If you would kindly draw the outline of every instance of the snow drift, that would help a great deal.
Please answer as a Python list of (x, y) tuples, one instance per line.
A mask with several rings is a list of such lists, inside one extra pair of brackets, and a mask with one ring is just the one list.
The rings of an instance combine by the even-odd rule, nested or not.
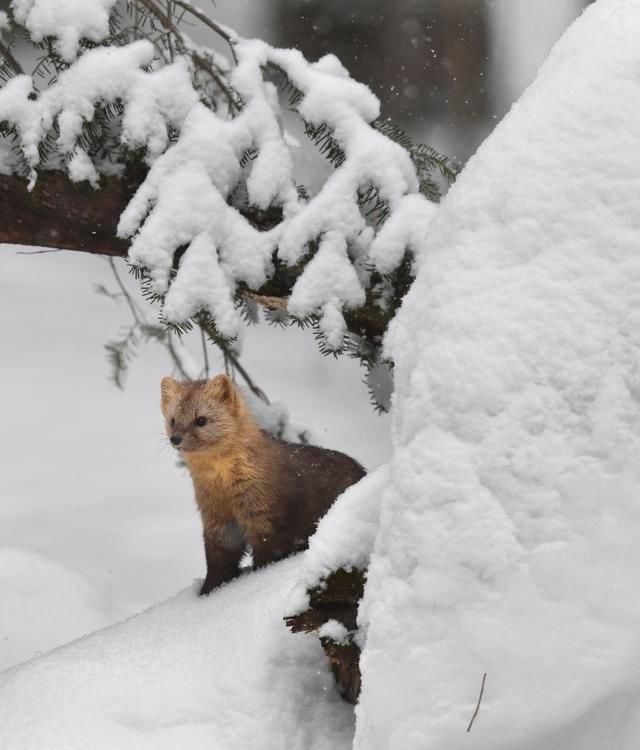
[[(640, 377), (640, 46), (640, 5), (633, 0), (599, 0), (574, 25), (553, 50), (536, 81), (467, 166), (431, 224), (416, 281), (394, 323), (386, 344), (395, 361), (394, 452), (360, 620), (367, 633), (355, 744), (361, 750), (490, 748), (637, 749), (640, 732)], [(468, 733), (485, 672), (486, 685), (476, 720)]]
[(2, 605), (0, 609), (0, 671), (60, 644), (77, 638), (79, 633), (89, 633), (122, 618), (122, 608), (76, 572), (43, 555), (20, 549), (0, 546), (0, 590), (2, 594)]
[(317, 637), (289, 634), (282, 620), (283, 603), (299, 571), (299, 558), (294, 558), (227, 584), (208, 598), (198, 598), (195, 587), (138, 616), (6, 672), (0, 676), (0, 747), (5, 750), (111, 750), (115, 749), (272, 750), (285, 747), (294, 750), (345, 750), (352, 745), (353, 723), (352, 709), (339, 698)]

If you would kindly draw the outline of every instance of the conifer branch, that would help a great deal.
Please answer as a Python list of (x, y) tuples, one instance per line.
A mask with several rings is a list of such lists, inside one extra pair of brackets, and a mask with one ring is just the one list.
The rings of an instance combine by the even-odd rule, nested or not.
[(219, 36), (227, 43), (230, 49), (233, 59), (237, 64), (237, 59), (235, 49), (236, 38), (233, 34), (190, 3), (185, 0), (173, 0), (174, 4), (182, 8), (195, 17)]
[[(169, 38), (173, 35), (180, 47), (179, 51), (190, 56), (195, 65), (205, 70), (212, 77), (227, 99), (231, 112), (237, 112), (240, 108), (240, 101), (237, 95), (220, 74), (208, 61), (204, 56), (190, 49), (191, 45), (186, 39), (176, 24), (174, 24), (170, 16), (157, 6), (154, 0), (138, 0), (144, 7), (157, 18), (169, 34)], [(181, 0), (173, 0), (174, 4), (182, 7), (184, 11), (192, 14), (221, 36), (229, 44), (235, 63), (237, 60), (232, 38), (225, 30), (197, 9)]]
[[(249, 106), (257, 98), (270, 125), (263, 135), (236, 116), (246, 104), (234, 88), (229, 64), (213, 51), (196, 45), (178, 26), (185, 15), (202, 23), (227, 43), (237, 64), (241, 39), (187, 0), (128, 0), (125, 6), (112, 9), (108, 30), (101, 42), (81, 39), (77, 64), (61, 58), (55, 34), (30, 45), (41, 52), (32, 73), (64, 94), (72, 66), (101, 60), (101, 47), (120, 47), (146, 38), (157, 52), (131, 79), (143, 88), (145, 75), (160, 73), (153, 81), (154, 96), (165, 96), (162, 70), (193, 88), (194, 100), (223, 117), (186, 102), (179, 115), (166, 116), (162, 106), (150, 111), (159, 115), (148, 132), (129, 123), (128, 82), (108, 101), (94, 95), (89, 113), (72, 110), (75, 120), (55, 111), (35, 140), (36, 154), (26, 152), (23, 123), (12, 116), (0, 125), (0, 135), (10, 148), (10, 164), (15, 176), (0, 175), (0, 242), (70, 249), (135, 259), (144, 296), (164, 304), (160, 323), (178, 334), (209, 322), (208, 338), (222, 349), (228, 367), (236, 370), (258, 396), (264, 396), (233, 361), (232, 340), (242, 317), (253, 323), (261, 306), (269, 323), (311, 327), (322, 354), (346, 354), (360, 360), (367, 370), (367, 382), (374, 399), (388, 387), (380, 350), (383, 336), (413, 278), (412, 258), (400, 264), (402, 247), (394, 251), (390, 265), (366, 256), (374, 234), (382, 257), (397, 228), (394, 224), (382, 239), (385, 223), (412, 192), (437, 201), (441, 183), (454, 179), (457, 166), (428, 146), (417, 145), (393, 123), (354, 111), (350, 123), (363, 139), (374, 137), (382, 160), (373, 173), (365, 159), (351, 153), (333, 107), (307, 121), (300, 111), (302, 100), (320, 85), (313, 75), (308, 80), (295, 72), (308, 62), (265, 45), (263, 55), (248, 45), (242, 59), (257, 80), (270, 85), (243, 92)], [(209, 122), (206, 130), (239, 130), (248, 141), (237, 153), (238, 181), (223, 189), (211, 180), (212, 196), (221, 199), (219, 210), (252, 249), (251, 274), (241, 267), (230, 272), (224, 297), (232, 324), (222, 318), (220, 305), (201, 310), (187, 304), (172, 308), (173, 285), (182, 272), (181, 258), (198, 238), (212, 237), (212, 263), (223, 261), (225, 273), (231, 269), (225, 258), (233, 249), (226, 246), (233, 232), (217, 233), (224, 222), (207, 218), (208, 210), (200, 210), (196, 234), (181, 233), (181, 247), (169, 242), (163, 278), (146, 249), (158, 245), (149, 217), (163, 210), (178, 225), (180, 221), (168, 204), (144, 199), (160, 192), (148, 173), (151, 165), (165, 164), (188, 147), (194, 131), (182, 132), (187, 115)], [(327, 194), (309, 195), (290, 170), (282, 184), (265, 179), (265, 162), (271, 157), (284, 164), (290, 144), (279, 120), (280, 102), (265, 99), (273, 81), (301, 119), (307, 137), (335, 168), (338, 180), (356, 181), (350, 220), (336, 225), (325, 210), (319, 226), (305, 219), (317, 212)], [(346, 270), (344, 283), (328, 290), (313, 281), (323, 265), (337, 259)], [(0, 75), (7, 82), (19, 66), (6, 43), (0, 39), (4, 59)], [(408, 191), (401, 201), (390, 199), (381, 182), (387, 177)], [(136, 337), (114, 344), (113, 357), (124, 363)], [(344, 248), (322, 242), (333, 233), (343, 238)], [(179, 54), (187, 57), (192, 65), (169, 65)], [(11, 34), (28, 38), (27, 30), (15, 24)], [(86, 180), (99, 189), (76, 183), (60, 171), (66, 169), (73, 180)], [(408, 238), (402, 238), (407, 253), (416, 251)], [(350, 112), (351, 103), (345, 89), (343, 107)], [(172, 181), (175, 163), (161, 181)], [(117, 226), (132, 244), (117, 238)], [(40, 96), (29, 93), (37, 109)], [(378, 112), (374, 100), (368, 112)]]
[[(89, 187), (71, 182), (67, 176), (59, 172), (41, 172), (33, 192), (28, 193), (24, 179), (17, 176), (0, 175), (0, 244), (48, 247), (119, 257), (127, 257), (128, 243), (117, 238), (116, 231), (119, 218), (141, 181), (141, 176), (116, 177), (102, 178), (101, 190), (96, 191)], [(293, 322), (287, 314), (287, 303), (293, 287), (303, 268), (289, 268), (277, 262), (273, 275), (261, 289), (255, 290), (244, 288), (238, 290), (239, 297), (250, 300), (266, 310), (283, 314), (285, 325)], [(390, 320), (395, 313), (395, 307), (385, 310), (378, 305), (374, 295), (369, 295), (367, 303), (359, 309), (344, 311), (348, 331), (367, 341), (377, 350)], [(410, 284), (410, 270), (407, 266), (403, 283), (397, 287), (402, 290)], [(253, 384), (237, 369), (251, 390)], [(252, 215), (252, 221), (260, 221), (260, 217)]]

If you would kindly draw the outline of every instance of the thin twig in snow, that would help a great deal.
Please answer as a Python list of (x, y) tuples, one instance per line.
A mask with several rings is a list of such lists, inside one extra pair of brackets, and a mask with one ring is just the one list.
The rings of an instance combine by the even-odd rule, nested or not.
[(191, 378), (185, 367), (183, 362), (174, 344), (171, 331), (167, 330), (166, 335), (166, 343), (167, 349), (171, 358), (181, 377), (186, 380), (191, 380)]
[[(167, 36), (167, 41), (169, 49), (170, 57), (172, 63), (175, 57), (172, 40), (169, 33)], [(173, 15), (172, 5), (170, 0), (167, 0), (167, 14), (170, 20)]]
[(471, 729), (479, 710), (483, 695), (487, 673), (485, 672), (482, 679), (481, 687), (476, 707), (472, 717), (466, 731), (468, 733)]
[(203, 24), (207, 26), (225, 40), (231, 51), (235, 63), (237, 63), (235, 48), (236, 39), (232, 32), (229, 31), (219, 24), (214, 21), (201, 10), (185, 0), (173, 0), (174, 4), (182, 8), (200, 20)]
[[(144, 7), (159, 20), (168, 33), (174, 35), (182, 53), (191, 55), (194, 63), (207, 70), (228, 100), (230, 112), (238, 112), (240, 108), (240, 101), (236, 94), (228, 85), (223, 78), (209, 63), (203, 55), (197, 53), (190, 39), (183, 34), (169, 16), (151, 0), (139, 0)], [(183, 15), (187, 12), (193, 15), (221, 36), (229, 44), (234, 61), (237, 62), (232, 36), (225, 30), (206, 16), (203, 12), (180, 0), (172, 0), (173, 4), (183, 8)]]
[(113, 258), (109, 258), (108, 261), (110, 265), (113, 275), (130, 310), (137, 325), (141, 325), (145, 324), (141, 311), (134, 302), (125, 286), (124, 285), (119, 275)]
[(225, 352), (225, 364), (227, 359), (228, 359), (232, 369), (237, 370), (247, 386), (257, 397), (267, 404), (270, 404), (269, 398), (261, 388), (255, 384), (245, 369), (241, 364), (237, 356), (229, 350)]
[(16, 255), (34, 255), (43, 254), (56, 253), (61, 251), (61, 249), (55, 248), (49, 248), (51, 249), (46, 249), (26, 251), (16, 251)]
[(202, 327), (200, 329), (201, 336), (201, 340), (203, 355), (204, 365), (203, 369), (204, 377), (208, 379), (210, 375), (209, 362), (207, 348), (207, 343), (205, 333)]

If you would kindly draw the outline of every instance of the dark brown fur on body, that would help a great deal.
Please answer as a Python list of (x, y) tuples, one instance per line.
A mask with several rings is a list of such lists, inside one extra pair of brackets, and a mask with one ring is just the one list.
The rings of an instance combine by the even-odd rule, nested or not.
[(192, 476), (197, 504), (202, 518), (207, 568), (207, 575), (201, 590), (202, 595), (238, 574), (240, 561), (248, 545), (253, 549), (254, 566), (259, 567), (305, 548), (318, 522), (341, 492), (362, 477), (365, 472), (357, 462), (342, 453), (313, 446), (294, 444), (276, 439), (260, 429), (250, 415), (240, 393), (224, 374), (210, 380), (179, 383), (171, 378), (162, 379), (162, 406), (168, 436), (182, 454)]

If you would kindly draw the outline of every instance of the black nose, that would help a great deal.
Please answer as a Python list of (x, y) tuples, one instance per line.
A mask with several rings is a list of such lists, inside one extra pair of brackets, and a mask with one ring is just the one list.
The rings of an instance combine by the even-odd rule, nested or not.
[(179, 446), (182, 441), (182, 437), (178, 435), (172, 435), (170, 438), (171, 443), (175, 446)]

